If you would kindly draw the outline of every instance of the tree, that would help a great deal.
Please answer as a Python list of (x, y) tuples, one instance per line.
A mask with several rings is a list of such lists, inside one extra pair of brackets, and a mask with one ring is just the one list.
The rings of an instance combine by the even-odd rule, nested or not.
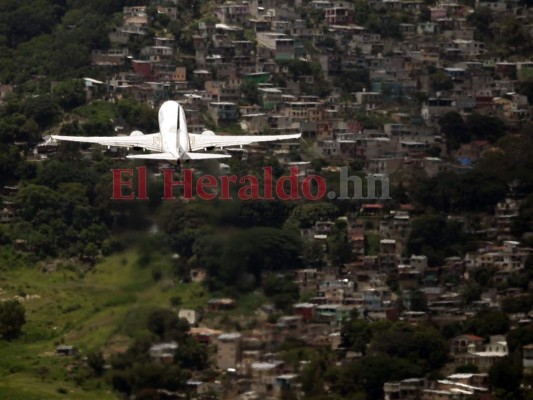
[(410, 307), (411, 311), (428, 311), (427, 297), (424, 292), (421, 292), (423, 291), (416, 289), (418, 290), (413, 290), (410, 295)]
[(54, 98), (56, 98), (59, 104), (66, 110), (71, 110), (84, 104), (86, 100), (85, 86), (82, 80), (76, 79), (71, 79), (58, 83), (54, 88), (53, 92)]
[(493, 37), (493, 29), (491, 29), (491, 25), (494, 19), (493, 14), (491, 9), (487, 7), (476, 7), (475, 11), (467, 17), (467, 21), (475, 26), (475, 36), (476, 40), (485, 40), (489, 39)]
[(352, 249), (349, 241), (348, 232), (348, 226), (346, 221), (338, 219), (335, 223), (327, 239), (329, 256), (331, 263), (335, 266), (339, 266), (350, 261), (352, 254)]
[(96, 376), (100, 376), (104, 373), (105, 360), (104, 360), (102, 352), (92, 352), (88, 354), (87, 358), (87, 362), (88, 366), (92, 369)]
[(480, 300), (482, 292), (482, 287), (476, 282), (468, 282), (464, 287), (462, 291), (461, 292), (462, 297), (465, 304), (470, 304), (475, 301)]
[(10, 340), (19, 337), (22, 331), (22, 327), (26, 322), (24, 306), (17, 300), (9, 300), (4, 302), (0, 302), (0, 335), (3, 339)]
[(506, 50), (508, 50), (508, 54), (519, 54), (524, 55), (531, 51), (531, 35), (523, 26), (519, 20), (513, 16), (506, 16), (500, 24), (500, 35), (502, 42), (506, 44)]
[(464, 330), (486, 338), (492, 335), (506, 334), (509, 330), (510, 324), (509, 318), (502, 312), (498, 310), (482, 310), (471, 319), (466, 322)]
[(469, 133), (468, 128), (461, 115), (455, 111), (451, 111), (443, 115), (439, 120), (439, 124), (442, 132), (446, 138), (446, 143), (448, 151), (455, 150), (459, 148), (461, 144), (470, 142), (471, 138)]
[(368, 399), (378, 399), (383, 398), (383, 384), (390, 381), (396, 381), (421, 376), (422, 372), (421, 368), (417, 365), (402, 359), (381, 355), (367, 356), (344, 367), (332, 371), (328, 376), (333, 381), (330, 386), (334, 392), (339, 394), (345, 398), (360, 398), (361, 392), (365, 393)]
[(473, 364), (465, 364), (463, 365), (456, 366), (455, 373), (471, 373), (476, 374), (480, 372), (478, 366)]
[(434, 73), (430, 75), (431, 86), (434, 91), (445, 91), (453, 89), (453, 81), (443, 70), (439, 70)]
[(446, 257), (458, 255), (464, 252), (467, 247), (467, 236), (463, 231), (461, 225), (453, 221), (448, 221), (444, 215), (427, 214), (413, 221), (411, 231), (407, 243), (407, 250), (408, 254), (423, 254), (427, 256), (429, 265), (433, 266), (441, 264)]
[(299, 227), (304, 228), (312, 227), (317, 221), (330, 220), (340, 216), (340, 210), (336, 205), (329, 203), (318, 203), (313, 202), (309, 203), (305, 203), (297, 206), (292, 210), (291, 219), (294, 218), (298, 223)]
[(174, 312), (170, 310), (161, 308), (153, 311), (149, 316), (147, 323), (148, 330), (157, 335), (160, 339), (182, 341), (188, 333), (190, 327), (187, 320), (178, 318)]
[(442, 336), (439, 331), (432, 327), (423, 325), (414, 327), (402, 322), (398, 322), (373, 333), (370, 348), (373, 352), (390, 356), (404, 359), (421, 367), (426, 372), (436, 370), (443, 366), (447, 360), (448, 354), (448, 343)]
[(313, 362), (305, 366), (300, 377), (300, 380), (302, 384), (302, 389), (306, 396), (310, 397), (322, 395), (325, 392), (323, 374), (317, 362)]
[(364, 355), (366, 354), (366, 349), (372, 337), (372, 333), (370, 323), (365, 319), (358, 319), (358, 313), (355, 309), (351, 314), (349, 319), (343, 322), (341, 329), (341, 335), (343, 347), (349, 348)]
[(351, 93), (361, 91), (369, 87), (370, 82), (369, 75), (369, 71), (363, 68), (359, 68), (353, 70), (345, 71), (339, 74), (334, 80), (335, 85), (341, 89), (344, 94), (348, 95)]
[(265, 294), (268, 297), (273, 301), (275, 307), (280, 310), (289, 311), (291, 305), (298, 299), (299, 293), (299, 286), (287, 277), (273, 274), (269, 274), (264, 281), (262, 286)]
[(511, 394), (517, 395), (520, 390), (520, 385), (522, 378), (522, 366), (512, 362), (512, 360), (507, 357), (493, 364), (489, 370), (489, 381), (492, 389), (497, 391), (499, 390)]
[(322, 267), (324, 263), (324, 256), (325, 252), (323, 243), (315, 239), (307, 241), (304, 245), (304, 249), (303, 254), (305, 264), (311, 267), (318, 268)]
[(496, 142), (496, 141), (506, 134), (506, 127), (502, 120), (496, 117), (482, 115), (474, 113), (467, 117), (467, 121), (468, 129), (475, 138), (479, 140), (487, 140), (492, 143)]
[(209, 363), (209, 353), (206, 345), (200, 343), (188, 335), (184, 340), (180, 342), (174, 358), (178, 365), (182, 368), (190, 370), (202, 370), (208, 367)]
[(525, 326), (519, 326), (514, 329), (510, 330), (507, 335), (507, 340), (509, 348), (509, 352), (513, 353), (517, 351), (520, 351), (523, 346), (533, 343), (533, 324), (531, 323)]
[(247, 103), (252, 105), (256, 104), (260, 104), (261, 100), (260, 93), (257, 85), (254, 81), (250, 80), (244, 80), (241, 85), (241, 91), (242, 95)]
[(238, 231), (227, 238), (223, 248), (219, 263), (220, 268), (213, 272), (216, 277), (226, 285), (242, 292), (251, 290), (261, 283), (263, 274), (268, 271), (276, 271), (293, 269), (300, 265), (301, 245), (300, 237), (288, 231), (273, 228), (259, 227)]
[(24, 100), (24, 111), (27, 117), (33, 119), (38, 124), (40, 128), (47, 128), (56, 123), (61, 114), (61, 110), (55, 100), (49, 95), (42, 95), (35, 97), (29, 97)]

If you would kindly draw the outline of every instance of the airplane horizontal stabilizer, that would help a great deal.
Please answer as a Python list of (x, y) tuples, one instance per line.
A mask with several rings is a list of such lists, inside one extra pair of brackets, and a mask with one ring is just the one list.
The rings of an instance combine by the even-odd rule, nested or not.
[(226, 158), (231, 158), (231, 155), (222, 154), (210, 153), (201, 153), (187, 152), (181, 157), (186, 160), (188, 160), (186, 159), (193, 160), (209, 159)]
[(132, 159), (144, 159), (165, 160), (177, 160), (178, 158), (173, 154), (169, 152), (165, 153), (161, 153), (143, 154), (128, 155), (127, 158)]

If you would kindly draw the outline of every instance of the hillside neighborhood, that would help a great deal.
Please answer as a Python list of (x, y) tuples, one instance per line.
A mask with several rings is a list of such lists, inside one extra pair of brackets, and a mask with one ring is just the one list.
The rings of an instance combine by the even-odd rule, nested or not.
[[(0, 241), (4, 273), (19, 258), (39, 267), (42, 276), (89, 276), (103, 258), (129, 250), (112, 237), (146, 229), (138, 243), (138, 268), (171, 302), (147, 318), (146, 335), (122, 342), (129, 332), (110, 329), (108, 341), (83, 343), (84, 329), (68, 332), (73, 326), (26, 340), (49, 340), (47, 354), (65, 365), (67, 379), (83, 389), (78, 369), (93, 370), (109, 398), (148, 399), (259, 399), (462, 400), (533, 399), (533, 171), (531, 143), (533, 84), (533, 17), (529, 3), (512, 0), (290, 0), (189, 2), (157, 0), (127, 4), (113, 16), (105, 47), (90, 48), (90, 65), (77, 80), (84, 112), (62, 105), (66, 115), (43, 129), (36, 112), (30, 132), (38, 131), (38, 141), (23, 135), (23, 123), (11, 143), (29, 168), (5, 166), (19, 175), (1, 180)], [(151, 134), (159, 105), (168, 100), (178, 101), (185, 109), (189, 132), (256, 135), (302, 133), (302, 139), (229, 150), (233, 158), (225, 164), (186, 164), (198, 173), (258, 172), (260, 164), (273, 166), (277, 177), (297, 166), (300, 181), (311, 175), (322, 176), (335, 191), (342, 166), (365, 182), (376, 176), (390, 184), (390, 197), (296, 203), (239, 205), (180, 200), (167, 204), (158, 197), (140, 205), (112, 204), (109, 176), (111, 168), (132, 168), (119, 148), (70, 147), (49, 138), (53, 133), (101, 136), (101, 128), (121, 136), (138, 129)], [(9, 281), (8, 275), (0, 279), (0, 301), (16, 300), (28, 308), (26, 323), (47, 307), (30, 308), (47, 296)], [(1, 82), (0, 108), (20, 107), (10, 99), (29, 83)], [(168, 162), (147, 162), (152, 179), (157, 182)], [(53, 79), (46, 90), (63, 102), (61, 79)], [(22, 367), (0, 362), (0, 376), (10, 377)], [(132, 299), (92, 306), (96, 315), (109, 306), (119, 308)], [(108, 107), (118, 110), (111, 119), (91, 120)], [(58, 305), (62, 313), (78, 312), (84, 305)], [(36, 375), (58, 385), (53, 374), (39, 368)], [(171, 279), (159, 264), (168, 251)], [(57, 389), (57, 398), (69, 398), (67, 389)], [(125, 255), (116, 268), (130, 268)], [(105, 323), (86, 332), (109, 329)], [(103, 291), (105, 283), (91, 283)], [(30, 82), (43, 81), (38, 74)]]

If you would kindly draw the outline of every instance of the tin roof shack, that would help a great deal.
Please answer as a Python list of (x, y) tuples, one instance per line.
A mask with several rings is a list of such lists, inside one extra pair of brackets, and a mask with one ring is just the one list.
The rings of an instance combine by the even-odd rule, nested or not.
[(174, 361), (174, 356), (179, 345), (173, 341), (169, 342), (154, 344), (149, 348), (149, 353), (151, 357), (161, 363), (166, 364), (172, 364)]
[(56, 348), (56, 355), (73, 356), (77, 355), (78, 351), (74, 346), (70, 345), (58, 345)]

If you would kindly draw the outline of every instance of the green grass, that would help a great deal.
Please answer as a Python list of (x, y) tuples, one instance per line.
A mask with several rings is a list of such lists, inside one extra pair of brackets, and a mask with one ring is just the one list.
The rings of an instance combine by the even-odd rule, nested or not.
[[(66, 398), (87, 399), (92, 398), (115, 399), (104, 380), (96, 381), (85, 389), (76, 386), (67, 373), (67, 366), (73, 362), (73, 357), (59, 357), (54, 354), (56, 345), (63, 343), (79, 347), (82, 356), (93, 350), (101, 349), (106, 353), (126, 348), (133, 338), (146, 334), (146, 318), (153, 309), (159, 307), (171, 307), (170, 298), (177, 295), (182, 299), (182, 308), (192, 308), (205, 306), (209, 297), (205, 289), (198, 283), (185, 284), (172, 281), (170, 257), (160, 255), (154, 256), (149, 266), (139, 266), (137, 251), (131, 250), (105, 259), (83, 277), (72, 268), (60, 267), (54, 273), (42, 273), (36, 266), (0, 269), (0, 299), (22, 294), (35, 296), (24, 302), (27, 322), (20, 338), (11, 342), (0, 341), (0, 399), (47, 399)], [(162, 272), (162, 278), (156, 282), (152, 276), (153, 264)], [(47, 370), (45, 379), (38, 373)]]
[(107, 389), (103, 388), (92, 388), (88, 390), (78, 387), (72, 382), (59, 381), (49, 378), (44, 379), (26, 374), (17, 373), (10, 375), (10, 379), (0, 381), (0, 398), (12, 400), (39, 400), (66, 399), (89, 400), (97, 398), (100, 400), (115, 400), (120, 398)]
[(73, 112), (74, 114), (87, 119), (105, 122), (115, 119), (118, 113), (115, 104), (105, 101), (97, 100), (77, 108)]

